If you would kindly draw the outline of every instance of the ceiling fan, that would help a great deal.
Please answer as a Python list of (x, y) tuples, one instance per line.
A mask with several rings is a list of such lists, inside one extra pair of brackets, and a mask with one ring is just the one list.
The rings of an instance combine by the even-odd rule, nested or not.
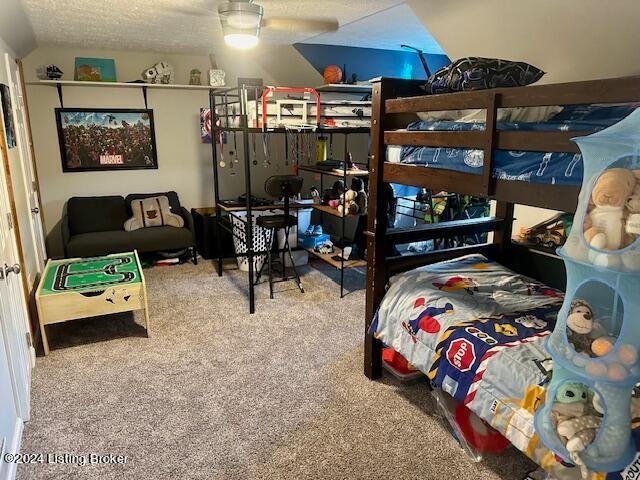
[[(324, 18), (264, 17), (264, 8), (252, 0), (229, 0), (218, 6), (217, 11), (222, 27), (226, 45), (238, 48), (250, 48), (257, 45), (261, 28), (275, 30), (293, 32), (332, 32), (338, 30), (339, 24), (336, 19)], [(192, 15), (214, 15), (215, 13), (212, 8), (196, 8), (184, 9), (177, 10), (181, 13)]]

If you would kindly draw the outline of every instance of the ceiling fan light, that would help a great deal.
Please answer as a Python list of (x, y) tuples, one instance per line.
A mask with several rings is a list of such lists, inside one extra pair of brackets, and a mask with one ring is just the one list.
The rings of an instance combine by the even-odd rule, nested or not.
[(257, 46), (263, 12), (263, 8), (249, 1), (237, 0), (223, 4), (218, 7), (218, 11), (225, 41), (227, 45), (237, 48), (241, 48), (245, 49)]
[(224, 35), (224, 39), (226, 44), (231, 47), (242, 49), (247, 49), (255, 47), (258, 43), (258, 35), (245, 34), (231, 33), (233, 34)]

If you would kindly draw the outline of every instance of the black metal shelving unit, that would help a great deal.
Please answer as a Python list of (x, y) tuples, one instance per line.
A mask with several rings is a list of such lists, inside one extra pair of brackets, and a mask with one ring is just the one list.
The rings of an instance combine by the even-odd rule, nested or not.
[[(251, 202), (252, 196), (251, 174), (252, 164), (250, 149), (250, 135), (265, 135), (276, 134), (287, 135), (289, 130), (283, 127), (271, 128), (257, 128), (250, 126), (248, 120), (247, 103), (248, 99), (258, 101), (263, 87), (242, 85), (237, 87), (215, 89), (210, 91), (210, 110), (212, 115), (211, 136), (212, 158), (214, 177), (214, 194), (217, 231), (216, 238), (218, 243), (216, 263), (218, 276), (223, 276), (223, 262), (220, 229), (226, 229), (235, 239), (239, 236), (234, 230), (233, 217), (244, 226), (244, 239), (239, 239), (246, 242), (246, 253), (234, 254), (248, 259), (248, 290), (249, 312), (255, 313), (254, 259), (260, 255), (266, 255), (266, 250), (254, 250), (253, 212), (257, 210), (279, 209), (280, 205), (256, 205)], [(243, 153), (241, 163), (244, 169), (246, 202), (242, 205), (230, 206), (220, 199), (220, 183), (219, 160), (216, 139), (221, 132), (241, 133)], [(339, 269), (341, 273), (340, 290), (341, 299), (344, 295), (344, 269), (367, 265), (363, 260), (343, 260), (339, 262), (329, 258), (334, 255), (322, 255), (310, 249), (306, 249), (312, 254)], [(348, 136), (352, 134), (370, 134), (370, 127), (315, 128), (315, 134), (345, 134), (345, 161), (348, 153)], [(296, 164), (297, 170), (321, 174), (321, 189), (324, 187), (324, 176), (342, 177), (344, 181), (353, 176), (368, 176), (362, 171), (358, 173), (345, 170), (341, 173), (323, 171), (312, 166)], [(347, 215), (343, 216), (336, 210), (315, 205), (291, 203), (292, 209), (311, 207), (321, 212), (321, 216), (328, 214), (342, 217), (341, 242), (343, 242)], [(246, 217), (236, 215), (238, 211), (246, 212)]]

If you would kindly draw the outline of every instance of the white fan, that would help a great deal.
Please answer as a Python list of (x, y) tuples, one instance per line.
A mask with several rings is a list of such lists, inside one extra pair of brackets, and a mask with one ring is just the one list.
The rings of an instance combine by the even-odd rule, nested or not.
[[(308, 32), (313, 33), (330, 32), (338, 30), (339, 24), (335, 18), (298, 18), (276, 17), (264, 18), (264, 8), (252, 0), (230, 0), (219, 5), (217, 11), (223, 30), (225, 41), (228, 45), (240, 48), (250, 48), (257, 44), (261, 28), (292, 32)], [(175, 10), (183, 14), (196, 15), (216, 15), (212, 8), (195, 8)]]

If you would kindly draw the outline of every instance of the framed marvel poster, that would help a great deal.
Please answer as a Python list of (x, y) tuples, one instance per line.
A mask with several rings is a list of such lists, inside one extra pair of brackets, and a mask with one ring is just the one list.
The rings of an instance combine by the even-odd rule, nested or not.
[(158, 169), (153, 116), (153, 109), (103, 109), (55, 108), (63, 172), (145, 169)]

